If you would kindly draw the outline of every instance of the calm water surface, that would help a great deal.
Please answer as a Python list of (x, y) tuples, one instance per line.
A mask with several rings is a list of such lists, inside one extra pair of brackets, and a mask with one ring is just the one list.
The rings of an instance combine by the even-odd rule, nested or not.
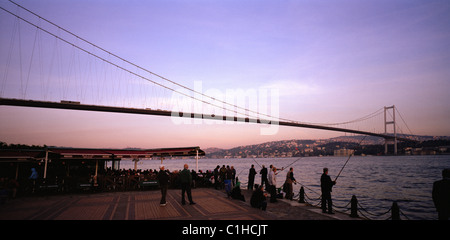
[[(432, 219), (437, 219), (437, 215), (432, 201), (431, 194), (433, 182), (442, 179), (441, 172), (443, 168), (450, 168), (450, 156), (368, 156), (364, 157), (354, 156), (348, 162), (338, 179), (332, 193), (333, 203), (339, 211), (349, 203), (352, 195), (356, 196), (360, 204), (369, 214), (363, 211), (364, 216), (374, 219), (387, 219), (391, 214), (382, 214), (389, 210), (392, 204), (396, 200), (401, 211), (406, 217), (400, 215), (402, 219), (408, 218), (413, 220)], [(246, 186), (248, 179), (248, 170), (253, 163), (258, 173), (263, 164), (267, 167), (272, 164), (278, 168), (287, 167), (294, 167), (294, 176), (300, 184), (294, 185), (294, 192), (298, 194), (301, 184), (304, 187), (308, 202), (314, 205), (319, 202), (320, 192), (320, 177), (324, 167), (329, 168), (329, 174), (333, 181), (349, 157), (306, 157), (302, 158), (287, 158), (203, 159), (199, 159), (199, 170), (212, 170), (218, 165), (229, 165), (234, 167), (241, 182)], [(179, 160), (166, 159), (163, 164), (171, 171), (182, 169), (185, 162), (190, 168), (195, 170), (196, 164), (195, 159)], [(138, 164), (138, 169), (158, 169), (161, 160), (141, 160)], [(287, 173), (287, 169), (277, 174), (277, 187), (281, 187), (284, 182)], [(122, 160), (120, 168), (134, 168), (134, 163), (130, 160)], [(256, 174), (255, 183), (260, 183), (260, 175)]]

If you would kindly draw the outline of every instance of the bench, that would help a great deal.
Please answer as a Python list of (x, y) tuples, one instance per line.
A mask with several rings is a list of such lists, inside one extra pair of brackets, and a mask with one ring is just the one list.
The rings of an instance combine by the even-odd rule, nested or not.
[(144, 188), (148, 187), (149, 188), (155, 187), (159, 187), (159, 181), (157, 180), (150, 180), (146, 181), (143, 181), (139, 182), (139, 186), (144, 189)]
[(77, 184), (77, 189), (82, 190), (91, 190), (92, 186), (92, 184), (88, 183), (81, 183)]
[(58, 192), (62, 190), (62, 185), (56, 184), (47, 184), (43, 183), (45, 184), (39, 185), (39, 187), (38, 187), (40, 191), (47, 192)]

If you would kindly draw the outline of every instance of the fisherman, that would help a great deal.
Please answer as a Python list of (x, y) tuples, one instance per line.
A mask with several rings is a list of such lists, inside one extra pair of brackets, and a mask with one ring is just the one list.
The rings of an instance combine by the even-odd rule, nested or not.
[(254, 169), (254, 165), (252, 164), (250, 169), (249, 170), (248, 184), (248, 188), (249, 190), (253, 190), (254, 180), (256, 174), (256, 170)]
[(443, 179), (438, 181), (434, 182), (432, 192), (432, 198), (435, 206), (438, 213), (438, 219), (441, 220), (449, 220), (450, 216), (450, 169), (445, 169), (442, 171), (442, 175)]
[(286, 176), (285, 187), (286, 185), (286, 194), (285, 198), (291, 200), (293, 199), (293, 185), (291, 184), (295, 183), (296, 184), (297, 182), (295, 178), (294, 177), (293, 169), (292, 166)]
[[(332, 201), (331, 196), (332, 188), (336, 183), (336, 181), (332, 181), (330, 177), (329, 175), (328, 177), (328, 168), (323, 168), (323, 173), (320, 180), (321, 182), (321, 186), (322, 198), (321, 205), (322, 211), (323, 213), (334, 214), (332, 210)], [(327, 202), (328, 204), (328, 212), (326, 211), (327, 209)]]
[(268, 171), (266, 167), (264, 166), (266, 165), (262, 165), (262, 169), (260, 170), (261, 178), (261, 186), (264, 186), (264, 183), (267, 190), (268, 188), (268, 180), (267, 175), (268, 177)]
[(232, 186), (233, 188), (236, 184), (236, 171), (234, 167), (235, 166), (232, 166), (230, 167), (231, 171), (231, 180)]
[(192, 176), (189, 170), (188, 169), (188, 165), (186, 164), (184, 164), (184, 168), (180, 173), (180, 180), (182, 192), (182, 205), (184, 205), (186, 204), (185, 199), (185, 193), (187, 193), (188, 199), (191, 205), (195, 204), (192, 199), (191, 188), (192, 180)]
[(160, 170), (157, 176), (160, 185), (161, 191), (161, 197), (160, 206), (166, 206), (166, 196), (168, 187), (169, 179), (169, 173), (166, 171), (165, 170), (163, 165), (161, 165), (160, 168)]
[(269, 188), (269, 192), (271, 196), (270, 198), (270, 202), (273, 203), (277, 202), (276, 195), (276, 181), (277, 169), (276, 167), (272, 167), (270, 172), (269, 173), (269, 179), (268, 177), (270, 187)]

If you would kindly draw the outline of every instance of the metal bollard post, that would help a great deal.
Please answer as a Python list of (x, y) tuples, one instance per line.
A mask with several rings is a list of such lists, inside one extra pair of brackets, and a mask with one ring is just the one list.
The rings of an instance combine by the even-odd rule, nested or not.
[(351, 212), (350, 217), (355, 218), (359, 217), (357, 212), (358, 208), (357, 207), (358, 201), (355, 195), (353, 195), (351, 201)]
[(391, 209), (392, 212), (391, 213), (392, 215), (391, 216), (392, 220), (401, 220), (400, 217), (400, 211), (398, 205), (396, 201), (394, 201)]
[(303, 186), (302, 186), (299, 193), (299, 201), (297, 202), (301, 203), (305, 203), (304, 194), (305, 193), (304, 190)]

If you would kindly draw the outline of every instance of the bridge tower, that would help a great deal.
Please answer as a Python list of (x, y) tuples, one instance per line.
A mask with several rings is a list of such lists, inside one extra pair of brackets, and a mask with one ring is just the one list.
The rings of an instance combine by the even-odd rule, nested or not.
[[(396, 129), (395, 110), (395, 105), (394, 105), (387, 107), (385, 105), (384, 110), (384, 119), (385, 133), (383, 134), (387, 134), (388, 129), (388, 125), (393, 125), (393, 130), (394, 138), (393, 143), (394, 141), (394, 154), (397, 155), (397, 136)], [(389, 153), (388, 152), (388, 142), (393, 140), (387, 140), (389, 139), (385, 138), (385, 154)], [(386, 114), (390, 112), (388, 111), (391, 110), (393, 114), (389, 114), (390, 116), (389, 120)]]

